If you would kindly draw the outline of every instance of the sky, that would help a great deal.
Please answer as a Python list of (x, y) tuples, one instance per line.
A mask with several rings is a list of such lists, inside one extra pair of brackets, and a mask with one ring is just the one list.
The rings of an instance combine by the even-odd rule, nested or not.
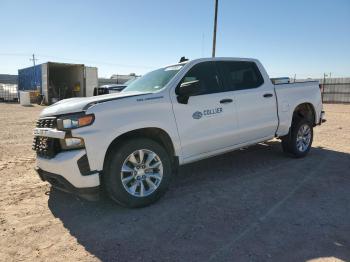
[[(32, 65), (31, 56), (34, 52), (39, 63), (50, 61), (56, 62), (79, 63), (98, 67), (99, 77), (109, 77), (113, 74), (127, 74), (131, 73), (142, 74), (162, 66), (175, 63), (183, 56), (192, 59), (211, 56), (214, 8), (214, 0), (110, 0), (62, 0), (58, 1), (48, 0), (0, 0), (0, 74), (17, 74), (17, 70)], [(219, 0), (216, 57), (249, 57), (259, 59), (272, 77), (281, 76), (296, 76), (297, 78), (322, 77), (325, 72), (333, 77), (350, 76), (350, 0)]]

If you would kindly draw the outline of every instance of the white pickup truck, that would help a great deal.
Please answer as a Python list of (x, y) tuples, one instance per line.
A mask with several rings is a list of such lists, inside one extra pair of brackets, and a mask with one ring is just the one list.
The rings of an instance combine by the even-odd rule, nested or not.
[(303, 157), (309, 152), (313, 138), (313, 127), (325, 122), (320, 90), (317, 82), (308, 82), (288, 84), (274, 84), (259, 61), (254, 59), (234, 58), (204, 58), (167, 66), (148, 73), (132, 83), (120, 93), (84, 98), (75, 98), (63, 100), (46, 108), (42, 112), (35, 128), (33, 148), (37, 153), (37, 171), (42, 180), (47, 181), (59, 189), (77, 194), (86, 198), (95, 198), (102, 187), (106, 189), (109, 196), (118, 203), (130, 207), (140, 207), (153, 203), (165, 192), (178, 165), (182, 165), (275, 138), (281, 138), (283, 150), (294, 157)]

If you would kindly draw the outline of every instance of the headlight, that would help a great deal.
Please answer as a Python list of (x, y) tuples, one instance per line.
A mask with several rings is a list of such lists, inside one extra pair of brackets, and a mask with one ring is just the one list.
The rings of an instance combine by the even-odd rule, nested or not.
[(76, 114), (59, 117), (57, 120), (57, 125), (58, 129), (63, 130), (68, 130), (86, 126), (91, 125), (94, 121), (94, 115), (92, 114), (86, 115), (83, 113), (78, 113), (80, 114)]
[(63, 150), (78, 149), (84, 148), (84, 140), (80, 138), (66, 138), (64, 139), (60, 139), (60, 143), (61, 147)]

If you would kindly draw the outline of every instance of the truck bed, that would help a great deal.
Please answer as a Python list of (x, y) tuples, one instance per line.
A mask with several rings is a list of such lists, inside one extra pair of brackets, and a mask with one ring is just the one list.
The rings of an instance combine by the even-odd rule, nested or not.
[(310, 103), (314, 106), (315, 116), (316, 119), (319, 119), (322, 108), (322, 104), (321, 93), (319, 89), (319, 85), (318, 81), (304, 81), (306, 82), (301, 82), (278, 84), (274, 84), (274, 87), (276, 96), (277, 108), (279, 120), (279, 124), (276, 134), (280, 136), (286, 135), (289, 131), (290, 124), (292, 119), (294, 109), (299, 105), (305, 103)]

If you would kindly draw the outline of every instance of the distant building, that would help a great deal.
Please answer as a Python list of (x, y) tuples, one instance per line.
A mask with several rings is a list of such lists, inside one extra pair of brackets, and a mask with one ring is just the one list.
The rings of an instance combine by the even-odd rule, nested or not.
[(2, 74), (0, 74), (0, 84), (17, 84), (18, 82), (18, 75)]
[(113, 74), (111, 77), (111, 79), (115, 79), (119, 82), (118, 83), (122, 84), (131, 79), (134, 79), (138, 77), (135, 73), (131, 73), (128, 75), (123, 75)]
[(98, 80), (98, 84), (99, 86), (113, 84), (123, 84), (128, 81), (135, 78), (140, 77), (134, 73), (130, 73), (129, 75), (124, 75), (114, 74), (110, 77), (112, 78), (99, 78)]

